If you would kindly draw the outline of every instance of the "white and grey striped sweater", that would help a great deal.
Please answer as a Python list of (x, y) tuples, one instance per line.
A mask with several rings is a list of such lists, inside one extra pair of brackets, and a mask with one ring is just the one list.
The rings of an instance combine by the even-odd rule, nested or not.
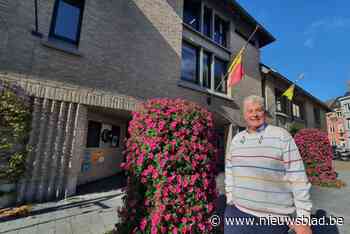
[(261, 130), (254, 133), (250, 133), (246, 130), (239, 133), (232, 139), (229, 153), (226, 157), (225, 164), (225, 186), (227, 198), (227, 203), (235, 205), (244, 212), (260, 217), (275, 216), (289, 216), (296, 212), (296, 216), (310, 216), (312, 205), (309, 191), (311, 187), (305, 172), (304, 165), (296, 145), (292, 137), (287, 131), (282, 128), (270, 125), (264, 125)]

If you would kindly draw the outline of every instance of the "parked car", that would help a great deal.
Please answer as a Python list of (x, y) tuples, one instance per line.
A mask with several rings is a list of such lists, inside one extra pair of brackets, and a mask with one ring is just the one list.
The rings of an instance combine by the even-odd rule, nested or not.
[(344, 147), (337, 147), (335, 150), (334, 159), (339, 159), (345, 161), (346, 161), (350, 160), (350, 150)]

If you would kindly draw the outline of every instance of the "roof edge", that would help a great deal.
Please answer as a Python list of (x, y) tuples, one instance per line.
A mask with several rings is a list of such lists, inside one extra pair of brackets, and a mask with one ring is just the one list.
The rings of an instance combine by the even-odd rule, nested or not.
[(260, 63), (260, 67), (261, 67), (260, 71), (262, 71), (264, 68), (266, 72), (267, 71), (269, 72), (267, 73), (272, 73), (276, 77), (281, 79), (286, 82), (290, 85), (295, 84), (295, 87), (305, 95), (307, 96), (322, 106), (328, 111), (332, 111), (330, 107), (329, 107), (322, 101), (307, 91), (284, 76), (277, 71), (262, 63)]
[(245, 18), (249, 23), (255, 26), (255, 25), (259, 25), (258, 33), (263, 34), (261, 35), (265, 37), (265, 39), (259, 46), (261, 48), (277, 40), (276, 39), (264, 26), (263, 26), (252, 16), (235, 0), (225, 0), (227, 1), (235, 8), (237, 9), (239, 14)]

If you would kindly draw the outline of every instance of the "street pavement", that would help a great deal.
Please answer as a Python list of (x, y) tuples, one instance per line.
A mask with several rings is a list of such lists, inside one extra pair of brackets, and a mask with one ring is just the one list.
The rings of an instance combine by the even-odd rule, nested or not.
[(311, 196), (313, 203), (313, 210), (321, 209), (326, 211), (328, 216), (330, 215), (344, 218), (344, 225), (339, 225), (338, 228), (340, 234), (350, 234), (350, 162), (334, 161), (336, 170), (338, 173), (338, 178), (344, 181), (348, 185), (340, 189), (329, 188), (314, 186), (311, 191)]
[(13, 234), (102, 234), (113, 229), (114, 225), (118, 220), (117, 213), (117, 207), (122, 205), (121, 197), (123, 195), (120, 190), (71, 197), (70, 199), (53, 202), (34, 205), (31, 215), (27, 217), (19, 218), (12, 220), (0, 222), (0, 234), (6, 233)]
[[(69, 199), (56, 202), (52, 202), (33, 205), (32, 213), (29, 216), (10, 220), (0, 220), (0, 234), (6, 233), (13, 234), (103, 234), (108, 231), (113, 229), (114, 224), (118, 222), (117, 212), (117, 208), (122, 205), (122, 199), (123, 194), (120, 188), (112, 189), (106, 192), (107, 189), (97, 192), (93, 192), (94, 186), (87, 189), (88, 193), (71, 197)], [(324, 188), (313, 186), (311, 193), (314, 206), (313, 210), (322, 209), (326, 211), (327, 215), (331, 215), (339, 217), (344, 217), (345, 224), (338, 227), (340, 234), (350, 234), (350, 162), (334, 162), (339, 174), (339, 178), (346, 182), (349, 185), (341, 189), (329, 188)], [(223, 193), (223, 175), (218, 177), (218, 186)], [(219, 204), (220, 208), (220, 214), (224, 209), (223, 204)], [(224, 203), (223, 196), (220, 196), (220, 203)], [(99, 187), (104, 187), (100, 183)]]

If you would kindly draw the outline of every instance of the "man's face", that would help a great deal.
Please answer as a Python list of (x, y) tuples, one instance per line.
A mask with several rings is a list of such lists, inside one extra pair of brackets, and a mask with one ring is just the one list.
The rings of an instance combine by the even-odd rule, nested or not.
[(244, 118), (246, 122), (248, 128), (256, 129), (266, 122), (265, 121), (266, 118), (264, 109), (260, 104), (248, 101), (244, 103)]

